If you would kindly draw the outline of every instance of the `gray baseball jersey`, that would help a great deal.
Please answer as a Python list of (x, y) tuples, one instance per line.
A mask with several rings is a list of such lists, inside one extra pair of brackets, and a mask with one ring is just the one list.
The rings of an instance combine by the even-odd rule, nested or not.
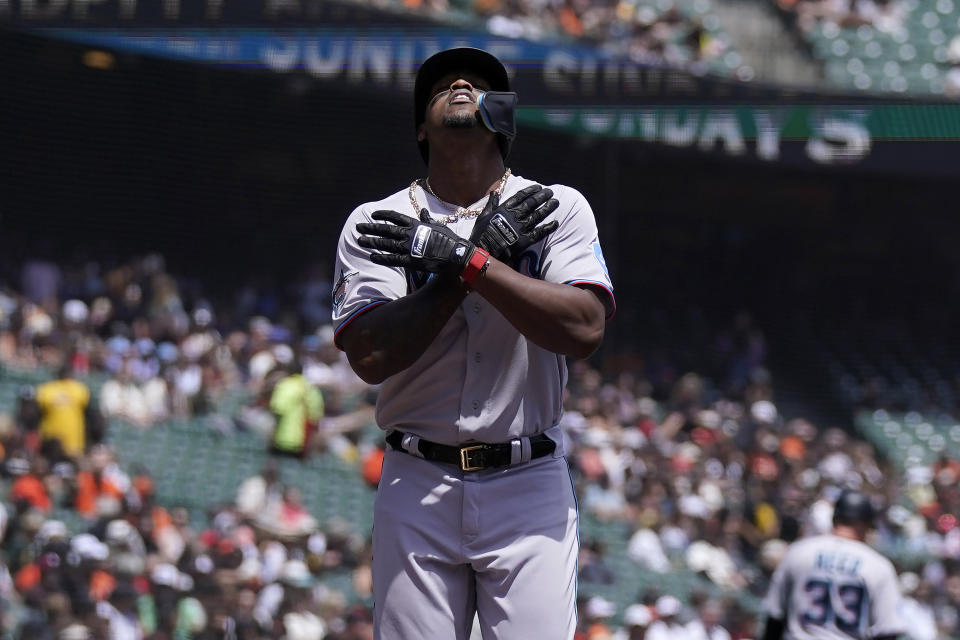
[[(384, 430), (399, 429), (431, 441), (454, 445), (468, 441), (499, 442), (544, 432), (559, 423), (567, 374), (565, 358), (530, 343), (503, 316), (477, 293), (470, 293), (427, 350), (411, 367), (388, 378), (383, 384), (377, 402), (377, 422)], [(585, 198), (575, 189), (561, 185), (549, 185), (560, 205), (546, 220), (558, 220), (559, 229), (528, 249), (520, 261), (520, 272), (550, 282), (594, 287), (602, 292), (609, 318), (614, 313), (612, 286), (602, 255), (594, 215)], [(390, 209), (416, 217), (406, 188), (381, 201), (363, 204), (351, 213), (340, 236), (337, 254), (333, 318), (337, 335), (359, 315), (389, 301), (406, 295), (426, 281), (422, 274), (407, 274), (404, 269), (377, 265), (368, 259), (370, 251), (357, 245), (356, 223), (371, 221), (370, 215), (378, 209)], [(437, 219), (450, 213), (437, 199), (417, 186), (414, 197)], [(511, 175), (505, 186), (501, 201), (535, 182)], [(459, 220), (447, 226), (463, 237), (469, 237), (476, 218)]]
[[(422, 356), (408, 368), (389, 377), (382, 385), (377, 402), (377, 421), (382, 429), (406, 431), (405, 452), (387, 451), (375, 505), (373, 542), (374, 630), (375, 638), (444, 638), (467, 640), (476, 610), (485, 639), (535, 638), (570, 639), (574, 636), (578, 539), (576, 502), (563, 450), (559, 425), (566, 374), (565, 358), (531, 344), (504, 317), (475, 291), (469, 294)], [(559, 228), (524, 253), (517, 266), (522, 273), (551, 282), (593, 287), (600, 291), (610, 316), (614, 310), (612, 288), (600, 248), (593, 212), (581, 194), (566, 186), (552, 185), (559, 207), (547, 219), (559, 221)], [(374, 211), (387, 208), (416, 217), (407, 189), (380, 201), (361, 205), (348, 218), (338, 244), (333, 312), (337, 335), (358, 315), (411, 292), (426, 282), (428, 276), (374, 264), (357, 242), (356, 223), (369, 222)], [(419, 458), (413, 437), (447, 444), (512, 442), (515, 466), (473, 472)], [(544, 432), (558, 444), (552, 455), (531, 460), (528, 436)], [(449, 213), (438, 200), (416, 187), (414, 195), (436, 218)], [(506, 183), (501, 201), (534, 182), (512, 175)], [(476, 219), (462, 219), (448, 224), (461, 237), (469, 237)]]
[(900, 590), (896, 572), (891, 562), (864, 543), (828, 534), (803, 539), (791, 545), (774, 574), (764, 604), (766, 615), (786, 622), (785, 637), (791, 640), (834, 640), (865, 639), (904, 633), (905, 627), (899, 615)]

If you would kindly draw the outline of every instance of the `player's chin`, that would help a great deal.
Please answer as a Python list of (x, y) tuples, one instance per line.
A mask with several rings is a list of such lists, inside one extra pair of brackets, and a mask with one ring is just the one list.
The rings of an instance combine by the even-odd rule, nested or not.
[(443, 118), (443, 126), (450, 128), (473, 128), (479, 124), (479, 113), (474, 105), (470, 105), (464, 104), (462, 108), (455, 108), (448, 111)]

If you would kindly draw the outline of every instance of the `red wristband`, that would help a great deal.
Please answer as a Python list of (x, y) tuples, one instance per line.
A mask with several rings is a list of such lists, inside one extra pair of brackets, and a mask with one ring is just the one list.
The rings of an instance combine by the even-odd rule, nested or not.
[(487, 251), (479, 247), (477, 247), (471, 257), (464, 269), (461, 275), (463, 281), (472, 286), (477, 277), (483, 274), (489, 265), (490, 254)]

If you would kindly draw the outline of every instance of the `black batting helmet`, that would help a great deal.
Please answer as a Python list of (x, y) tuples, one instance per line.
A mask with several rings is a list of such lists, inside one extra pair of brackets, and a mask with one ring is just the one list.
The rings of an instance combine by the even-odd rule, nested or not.
[(834, 526), (843, 525), (854, 525), (860, 523), (871, 525), (875, 518), (874, 508), (869, 499), (861, 493), (851, 490), (844, 490), (838, 498), (834, 506), (833, 522)]
[[(431, 56), (421, 64), (416, 75), (414, 91), (415, 130), (423, 123), (431, 87), (446, 74), (454, 71), (469, 70), (479, 75), (488, 82), (492, 91), (510, 92), (510, 85), (508, 75), (504, 66), (495, 56), (481, 49), (469, 47), (460, 47), (445, 50)], [(499, 133), (497, 137), (501, 153), (504, 158), (508, 156), (512, 138)], [(429, 150), (427, 141), (419, 141), (418, 145), (424, 162), (428, 162)]]

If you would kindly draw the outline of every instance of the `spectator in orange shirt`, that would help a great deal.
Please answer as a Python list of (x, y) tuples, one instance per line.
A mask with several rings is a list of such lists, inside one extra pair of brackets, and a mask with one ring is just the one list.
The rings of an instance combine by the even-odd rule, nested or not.
[(43, 478), (47, 471), (48, 464), (44, 458), (38, 457), (33, 460), (28, 471), (19, 476), (14, 482), (10, 491), (10, 499), (15, 503), (23, 501), (45, 513), (49, 513), (52, 507), (52, 502), (43, 482)]
[(74, 505), (78, 512), (88, 517), (95, 516), (97, 511), (97, 500), (103, 496), (121, 502), (126, 494), (130, 487), (129, 477), (117, 466), (113, 459), (113, 454), (106, 445), (97, 445), (91, 449), (89, 457), (89, 466), (83, 465), (76, 475), (76, 493)]

